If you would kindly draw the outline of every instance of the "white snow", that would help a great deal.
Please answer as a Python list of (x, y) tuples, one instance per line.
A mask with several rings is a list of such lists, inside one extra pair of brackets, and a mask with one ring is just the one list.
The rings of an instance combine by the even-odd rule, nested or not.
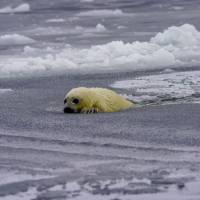
[(14, 8), (10, 6), (5, 7), (0, 9), (0, 13), (4, 14), (9, 13), (20, 13), (29, 12), (30, 10), (30, 5), (27, 3), (23, 3), (25, 4), (20, 4), (20, 5)]
[[(186, 190), (183, 191), (178, 189), (174, 187), (171, 187), (169, 191), (167, 192), (143, 194), (119, 194), (121, 193), (106, 195), (92, 194), (92, 193), (85, 191), (81, 191), (79, 195), (69, 196), (68, 199), (73, 200), (100, 200), (105, 199), (103, 200), (120, 199), (127, 200), (131, 199), (138, 200), (152, 200), (150, 199), (159, 200), (199, 200), (199, 196), (200, 194), (199, 192), (200, 182), (194, 182), (186, 184)], [(0, 197), (0, 200), (27, 200), (36, 199), (39, 193), (36, 188), (29, 188), (29, 190), (25, 192), (21, 192), (16, 195), (10, 195), (2, 197)]]
[[(45, 36), (54, 35), (69, 34), (74, 34), (76, 33), (72, 30), (69, 30), (67, 26), (66, 30), (65, 28), (57, 27), (55, 26), (54, 28), (53, 26), (41, 27), (38, 26), (38, 27), (27, 30), (24, 32), (27, 34), (38, 36)], [(22, 32), (23, 34), (23, 31)]]
[(128, 199), (141, 200), (152, 200), (150, 199), (159, 200), (198, 200), (200, 195), (199, 190), (200, 182), (194, 182), (186, 184), (186, 188), (184, 191), (180, 190), (175, 187), (174, 186), (170, 187), (169, 191), (165, 192), (144, 194), (127, 194), (119, 193), (107, 195), (93, 194), (89, 192), (85, 191), (82, 191), (79, 195), (72, 197), (71, 197), (68, 199), (75, 200), (100, 200), (105, 199), (103, 200), (117, 199), (130, 200)]
[[(57, 49), (53, 52), (45, 52), (42, 54), (40, 49), (37, 56), (24, 56), (24, 54), (17, 56), (0, 56), (0, 77), (9, 76), (7, 77), (13, 76), (38, 75), (52, 73), (58, 73), (89, 72), (91, 73), (104, 71), (132, 71), (145, 70), (175, 68), (188, 68), (200, 65), (200, 33), (193, 25), (187, 24), (180, 26), (173, 26), (161, 33), (156, 34), (149, 42), (141, 42), (137, 41), (130, 43), (126, 43), (122, 41), (113, 41), (109, 43), (101, 45), (95, 45), (88, 48), (77, 48), (67, 45), (62, 49)], [(100, 24), (90, 30), (83, 27), (77, 27), (72, 33), (79, 33), (81, 32), (85, 34), (94, 33), (98, 30), (105, 30), (103, 25)], [(17, 42), (18, 43), (34, 42), (29, 38), (23, 38), (22, 40)], [(1, 38), (1, 43), (5, 43), (9, 42), (9, 39)], [(8, 36), (6, 37), (11, 39), (13, 38)]]
[(0, 88), (0, 95), (4, 93), (10, 92), (14, 90), (10, 89), (4, 89)]
[(181, 98), (190, 97), (194, 95), (200, 94), (200, 71), (188, 71), (184, 72), (176, 72), (153, 75), (138, 77), (132, 80), (128, 80), (118, 81), (111, 85), (113, 86), (111, 87), (118, 88), (133, 89), (136, 96), (126, 96), (129, 98), (136, 101), (150, 100), (154, 100), (158, 98)]
[(99, 32), (105, 32), (106, 30), (105, 26), (101, 24), (97, 24), (96, 26), (96, 30)]
[(141, 183), (149, 185), (151, 184), (151, 181), (148, 179), (143, 179), (145, 178), (141, 179), (133, 178), (132, 180), (120, 179), (115, 181), (115, 182), (111, 184), (110, 183), (108, 187), (109, 189), (124, 188), (126, 187), (130, 184), (137, 183)]
[(85, 3), (86, 2), (87, 3), (94, 2), (94, 0), (81, 0), (79, 1)]
[(170, 27), (162, 33), (158, 33), (156, 36), (151, 39), (151, 42), (162, 46), (172, 46), (185, 48), (190, 46), (199, 46), (200, 42), (200, 33), (194, 26), (187, 24), (186, 24), (179, 27), (175, 26)]
[(11, 171), (1, 170), (0, 173), (0, 185), (8, 184), (9, 183), (18, 182), (26, 180), (39, 180), (39, 179), (47, 177), (47, 176), (38, 175), (34, 175), (34, 176), (30, 174), (22, 174), (16, 171)]
[(66, 20), (62, 18), (54, 18), (46, 20), (47, 23), (55, 23), (66, 22)]
[(81, 190), (81, 187), (80, 186), (77, 182), (73, 181), (75, 182), (70, 182), (66, 184), (66, 187), (68, 191), (76, 191)]
[(22, 35), (16, 34), (8, 34), (4, 35), (1, 35), (0, 38), (0, 45), (5, 45), (3, 46), (10, 45), (22, 45), (35, 43), (35, 39), (34, 41), (33, 39)]
[(25, 192), (21, 192), (17, 194), (13, 195), (9, 195), (0, 197), (0, 200), (31, 200), (36, 199), (38, 192), (36, 188), (29, 188), (28, 191)]
[(173, 6), (172, 9), (175, 10), (180, 11), (178, 10), (183, 10), (185, 8), (181, 6)]
[(82, 17), (118, 17), (130, 15), (128, 13), (124, 13), (122, 10), (118, 9), (112, 10), (107, 9), (103, 9), (101, 10), (94, 10), (81, 12), (78, 14), (77, 15), (77, 16)]
[[(94, 27), (88, 27), (76, 26), (74, 32), (75, 33), (85, 35), (93, 33), (97, 34), (95, 33), (103, 33), (107, 31), (106, 27), (103, 25), (99, 23), (100, 24), (98, 24)], [(72, 29), (71, 32), (73, 31)]]
[[(34, 28), (24, 32), (27, 34), (37, 36), (53, 36), (53, 35), (57, 36), (61, 35), (61, 37), (71, 35), (79, 35), (82, 37), (84, 37), (88, 35), (90, 36), (94, 35), (95, 37), (96, 33), (103, 33), (108, 32), (108, 31), (104, 25), (100, 23), (99, 22), (96, 26), (92, 26), (86, 27), (77, 25), (75, 26), (67, 26), (66, 24), (66, 27), (57, 27), (53, 26), (41, 27)], [(53, 19), (47, 22), (59, 23), (62, 22), (62, 18), (60, 19)], [(64, 48), (63, 50), (60, 51), (64, 51)]]
[(116, 27), (119, 29), (126, 29), (128, 27), (120, 25)]
[[(178, 189), (175, 185), (170, 186), (170, 187), (162, 192), (153, 193), (131, 194), (119, 192), (116, 191), (106, 195), (98, 194), (93, 193), (94, 189), (91, 185), (87, 183), (83, 185), (75, 181), (67, 183), (66, 185), (56, 185), (52, 187), (48, 190), (52, 194), (60, 192), (65, 192), (69, 194), (68, 199), (75, 200), (99, 200), (106, 199), (104, 200), (117, 199), (125, 199), (148, 200), (152, 199), (159, 200), (198, 200), (200, 193), (199, 189), (200, 183), (198, 179), (195, 181), (186, 183), (184, 188), (182, 190)], [(113, 189), (123, 189), (127, 188), (132, 189), (136, 188), (136, 186), (130, 186), (133, 184), (139, 184), (138, 187), (143, 187), (146, 183), (146, 187), (151, 186), (151, 180), (147, 179), (137, 179), (135, 178), (131, 180), (119, 179), (121, 180), (110, 180), (100, 181), (100, 185), (101, 189), (105, 188), (107, 186), (110, 191), (113, 191)], [(21, 192), (14, 195), (11, 194), (6, 196), (0, 197), (0, 200), (26, 200), (37, 199), (39, 195), (41, 195), (43, 191), (39, 191), (34, 187), (30, 187), (27, 191)]]
[[(51, 176), (41, 175), (37, 175), (27, 174), (25, 173), (23, 174), (17, 171), (0, 170), (0, 186), (3, 185), (11, 183), (15, 183), (27, 180), (38, 180), (49, 177)], [(23, 192), (20, 192), (16, 194), (12, 194), (5, 196), (0, 196), (0, 200), (31, 200), (36, 198), (38, 193), (37, 189), (33, 187), (29, 187), (27, 191)]]

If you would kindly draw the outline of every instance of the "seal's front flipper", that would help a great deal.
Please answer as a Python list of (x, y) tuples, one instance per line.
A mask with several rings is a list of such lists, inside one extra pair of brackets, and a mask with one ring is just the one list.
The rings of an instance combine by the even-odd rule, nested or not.
[(98, 108), (83, 108), (81, 111), (81, 113), (88, 114), (94, 113), (98, 113), (98, 111), (99, 113)]

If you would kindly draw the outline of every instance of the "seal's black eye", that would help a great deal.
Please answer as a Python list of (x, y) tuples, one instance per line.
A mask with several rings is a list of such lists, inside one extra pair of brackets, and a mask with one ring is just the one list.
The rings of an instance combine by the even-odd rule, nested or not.
[(73, 105), (74, 104), (78, 104), (79, 103), (79, 99), (75, 98), (72, 100)]
[(64, 99), (64, 104), (66, 104), (67, 103), (67, 99)]

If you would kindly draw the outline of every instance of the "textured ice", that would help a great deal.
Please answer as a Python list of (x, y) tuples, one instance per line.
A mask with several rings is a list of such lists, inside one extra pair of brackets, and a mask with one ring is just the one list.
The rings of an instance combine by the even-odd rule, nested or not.
[(80, 0), (80, 2), (86, 3), (84, 2), (89, 3), (94, 2), (96, 0)]
[[(136, 41), (132, 43), (126, 43), (122, 41), (115, 41), (102, 45), (95, 45), (88, 48), (77, 48), (67, 45), (63, 49), (57, 50), (51, 53), (39, 50), (38, 55), (34, 56), (23, 57), (23, 55), (17, 57), (13, 56), (11, 57), (1, 56), (0, 63), (0, 77), (9, 76), (7, 77), (15, 76), (38, 75), (56, 73), (72, 73), (73, 71), (80, 72), (88, 72), (115, 71), (131, 71), (174, 68), (188, 68), (200, 65), (200, 33), (193, 25), (187, 24), (180, 26), (173, 26), (161, 33), (159, 33), (148, 42), (142, 42)], [(71, 33), (83, 33), (83, 35), (104, 30), (105, 30), (103, 25), (98, 24), (95, 28), (90, 29), (77, 26)], [(22, 39), (21, 43), (32, 42), (32, 39), (26, 38), (20, 38)], [(52, 32), (50, 31), (44, 30), (45, 35)], [(57, 32), (56, 28), (51, 30), (56, 34)]]
[[(139, 194), (124, 193), (110, 194), (104, 194), (103, 199), (107, 200), (114, 199), (125, 199), (144, 200), (148, 200), (152, 199), (159, 200), (189, 200), (187, 199), (194, 200), (198, 200), (200, 194), (198, 188), (200, 183), (198, 182), (194, 182), (196, 183), (190, 183), (186, 185), (187, 189), (186, 191), (179, 190), (175, 187), (171, 187), (169, 191), (168, 192), (156, 193)], [(102, 198), (102, 194), (93, 194), (86, 191), (83, 191), (78, 195), (74, 197), (73, 197), (69, 199), (78, 200), (94, 200), (92, 199), (101, 200)]]
[(66, 20), (62, 18), (54, 18), (46, 20), (47, 23), (55, 23), (66, 22)]
[(183, 10), (185, 8), (181, 6), (173, 6), (172, 9), (179, 11), (179, 10)]
[[(45, 178), (48, 176), (40, 175), (34, 175), (25, 173), (21, 173), (17, 171), (13, 170), (14, 171), (0, 170), (0, 187), (1, 189), (7, 185), (11, 184), (16, 184), (16, 186), (19, 182), (19, 184), (24, 181), (34, 181), (39, 180), (43, 178)], [(12, 194), (12, 193), (5, 196), (4, 197), (1, 193), (0, 198), (0, 200), (30, 200), (36, 197), (37, 197), (37, 189), (35, 188), (31, 188), (30, 186), (26, 192), (26, 190), (22, 192), (22, 191), (17, 192), (17, 194)]]
[(107, 30), (104, 25), (103, 25), (99, 23), (100, 24), (98, 24), (94, 27), (86, 27), (88, 28), (80, 26), (76, 26), (75, 29), (74, 33), (82, 34), (93, 33), (97, 33), (106, 32)]
[(106, 30), (105, 26), (101, 24), (97, 24), (96, 26), (96, 30), (99, 32), (105, 32)]
[(36, 198), (37, 196), (37, 189), (35, 188), (29, 188), (28, 191), (24, 192), (21, 192), (16, 195), (11, 195), (13, 194), (5, 196), (1, 197), (0, 196), (0, 200), (32, 200)]
[[(26, 34), (30, 34), (36, 36), (40, 35), (41, 36), (51, 36), (55, 35), (56, 36), (60, 35), (62, 36), (75, 35), (79, 35), (82, 37), (83, 37), (88, 34), (90, 34), (90, 37), (93, 33), (94, 35), (97, 33), (103, 33), (107, 31), (106, 27), (102, 24), (99, 23), (95, 26), (86, 27), (77, 25), (78, 26), (71, 27), (65, 26), (67, 27), (53, 27), (55, 26), (40, 27), (34, 28), (27, 31)], [(64, 22), (62, 18), (58, 19), (52, 19), (45, 21), (48, 23), (59, 23)], [(62, 51), (66, 50), (64, 49), (60, 50)], [(55, 51), (54, 53), (56, 53)]]
[(78, 14), (77, 15), (77, 16), (84, 17), (92, 16), (95, 17), (93, 16), (98, 17), (113, 17), (111, 16), (116, 17), (125, 16), (129, 15), (125, 13), (121, 10), (119, 9), (112, 10), (105, 9), (101, 10), (94, 10), (82, 12)]
[[(49, 199), (60, 199), (83, 200), (98, 200), (106, 199), (104, 200), (119, 199), (124, 199), (148, 200), (152, 199), (159, 200), (189, 200), (187, 199), (194, 200), (198, 200), (200, 194), (199, 190), (200, 182), (189, 182), (185, 185), (186, 189), (184, 190), (178, 189), (175, 185), (165, 187), (169, 187), (169, 191), (155, 192), (151, 192), (151, 190), (145, 190), (152, 182), (143, 182), (143, 180), (139, 180), (135, 183), (130, 180), (121, 179), (117, 181), (115, 185), (115, 181), (104, 181), (91, 183), (91, 185), (85, 184), (81, 185), (77, 182), (66, 183), (71, 187), (60, 185), (54, 186), (48, 190), (44, 191), (40, 191), (33, 187), (28, 189), (29, 190), (13, 195), (8, 195), (0, 198), (0, 200), (14, 200)], [(143, 190), (144, 190), (143, 194), (137, 191)]]
[(8, 6), (0, 9), (0, 13), (6, 14), (7, 13), (20, 13), (29, 12), (30, 10), (30, 5), (27, 3), (23, 3), (25, 4), (20, 4), (19, 6), (12, 8), (14, 7)]
[(200, 43), (200, 33), (194, 26), (187, 24), (184, 25), (180, 27), (178, 27), (174, 26), (170, 27), (162, 33), (158, 33), (156, 36), (151, 39), (151, 42), (162, 46), (173, 46), (178, 48), (180, 47), (185, 48), (189, 46), (190, 45), (194, 47), (198, 47)]
[(13, 90), (11, 89), (4, 89), (0, 88), (0, 95), (7, 92), (11, 92)]
[(0, 176), (0, 186), (6, 184), (10, 183), (23, 181), (26, 180), (35, 180), (40, 179), (46, 177), (44, 176), (38, 175), (34, 175), (34, 176), (30, 174), (22, 174), (16, 171), (10, 171), (10, 172), (3, 170), (1, 170), (0, 173), (1, 173)]
[(33, 39), (22, 35), (16, 34), (8, 34), (0, 36), (0, 45), (6, 46), (7, 45), (22, 45), (35, 43), (35, 39), (34, 41)]
[(128, 80), (118, 81), (113, 84), (112, 83), (112, 87), (117, 88), (131, 89), (135, 92), (134, 96), (127, 96), (130, 98), (136, 101), (150, 100), (163, 99), (171, 99), (175, 98), (175, 99), (191, 97), (192, 96), (200, 96), (200, 71), (187, 71), (185, 72), (174, 72), (155, 75), (153, 75), (138, 77), (132, 80)]

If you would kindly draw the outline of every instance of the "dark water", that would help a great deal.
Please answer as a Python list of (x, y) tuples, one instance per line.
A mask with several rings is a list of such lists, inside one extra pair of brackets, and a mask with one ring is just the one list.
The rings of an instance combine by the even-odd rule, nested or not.
[[(179, 102), (175, 100), (169, 104), (148, 105), (117, 113), (86, 115), (63, 114), (63, 98), (67, 91), (77, 86), (100, 87), (110, 87), (115, 81), (129, 79), (142, 76), (148, 76), (161, 73), (158, 71), (147, 72), (148, 70), (127, 73), (123, 68), (117, 73), (113, 67), (108, 72), (103, 70), (99, 73), (79, 73), (79, 68), (73, 69), (73, 73), (63, 72), (54, 74), (54, 68), (50, 68), (55, 59), (47, 58), (48, 62), (43, 64), (47, 67), (41, 74), (31, 69), (35, 66), (39, 67), (43, 60), (35, 64), (32, 60), (25, 62), (30, 55), (36, 59), (47, 52), (55, 56), (66, 44), (70, 44), (72, 48), (90, 48), (90, 45), (99, 45), (118, 40), (125, 42), (146, 41), (159, 32), (173, 25), (192, 24), (199, 29), (199, 1), (156, 1), (152, 0), (132, 1), (120, 1), (116, 0), (102, 1), (90, 1), (44, 0), (11, 1), (1, 0), (0, 4), (1, 8), (11, 5), (14, 8), (23, 3), (28, 3), (30, 7), (30, 12), (10, 14), (0, 14), (0, 35), (19, 34), (33, 39), (38, 42), (31, 44), (9, 44), (0, 42), (0, 54), (1, 58), (0, 67), (0, 167), (0, 199), (33, 199), (42, 200), (51, 199), (55, 200), (60, 199), (148, 199), (199, 199), (200, 139), (199, 133), (200, 129), (199, 119), (200, 107), (198, 103), (183, 101)], [(106, 32), (99, 32), (93, 29), (98, 23), (102, 24), (109, 30)], [(104, 16), (97, 14), (91, 16), (86, 12), (104, 9)], [(26, 46), (37, 49), (34, 51), (29, 49), (28, 56), (24, 52)], [(132, 90), (120, 89), (120, 93), (132, 94)], [(198, 100), (199, 83), (197, 80), (195, 94)], [(121, 12), (122, 17), (116, 17), (115, 11), (119, 16)], [(22, 61), (16, 58), (22, 56)], [(81, 58), (77, 63), (82, 64)], [(199, 70), (198, 64), (194, 69)], [(5, 91), (1, 89), (10, 89), (10, 91)], [(25, 74), (30, 70), (31, 74)], [(65, 54), (62, 58), (64, 63)], [(47, 75), (50, 70), (51, 76)], [(197, 51), (199, 46), (195, 45)], [(108, 12), (109, 8), (113, 12)], [(86, 64), (90, 63), (91, 59)]]

